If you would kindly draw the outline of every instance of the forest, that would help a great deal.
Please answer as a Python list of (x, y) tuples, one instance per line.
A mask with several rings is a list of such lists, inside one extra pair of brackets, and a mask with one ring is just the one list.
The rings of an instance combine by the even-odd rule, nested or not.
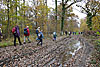
[[(47, 0), (0, 0), (0, 67), (100, 67), (100, 1), (98, 0), (51, 0), (53, 1)], [(14, 32), (11, 31), (14, 30)], [(18, 38), (18, 40), (15, 39)], [(20, 36), (19, 34), (20, 31)], [(26, 32), (27, 34), (24, 33)]]
[[(100, 18), (99, 20), (100, 14), (100, 1), (96, 0), (98, 1), (90, 0), (92, 1), (79, 0), (75, 0), (69, 1), (71, 0), (65, 0), (59, 1), (55, 0), (54, 3), (55, 7), (49, 7), (48, 4), (48, 0), (1, 0), (0, 3), (0, 23), (2, 31), (3, 37), (4, 39), (8, 39), (13, 36), (11, 31), (13, 27), (17, 24), (19, 25), (21, 35), (23, 38), (24, 28), (27, 26), (29, 26), (31, 36), (35, 36), (35, 32), (38, 27), (42, 27), (41, 28), (46, 37), (50, 37), (48, 36), (54, 32), (54, 31), (58, 33), (59, 35), (63, 35), (65, 31), (78, 32), (95, 31), (95, 32), (99, 31), (100, 27)], [(78, 10), (76, 11), (84, 14), (87, 16), (84, 18), (79, 18), (79, 16), (74, 13), (74, 9)], [(81, 5), (83, 3), (86, 5)], [(77, 9), (77, 8), (81, 8), (79, 9), (81, 10)], [(74, 6), (78, 7), (76, 8)]]
[[(61, 29), (62, 13), (62, 4), (58, 5), (57, 8), (57, 12), (56, 14), (56, 9), (51, 7), (49, 7), (47, 6), (47, 2), (43, 0), (32, 0), (30, 4), (29, 2), (28, 4), (28, 1), (22, 0), (1, 0), (0, 3), (1, 4), (0, 7), (0, 23), (2, 24), (2, 28), (4, 36), (7, 37), (12, 35), (11, 31), (13, 27), (17, 24), (18, 24), (20, 28), (20, 32), (23, 33), (23, 29), (28, 25), (31, 31), (31, 34), (35, 33), (35, 31), (37, 27), (41, 27), (41, 29), (42, 29), (44, 33), (48, 34), (54, 32), (52, 31), (56, 31), (60, 33)], [(78, 23), (76, 19), (79, 17), (73, 13), (71, 12), (73, 11), (72, 7), (69, 7), (69, 8), (65, 10), (64, 19), (65, 17), (64, 22), (63, 26), (64, 25), (63, 31), (67, 30), (70, 31), (78, 31)], [(56, 16), (57, 14), (57, 18), (56, 20)], [(67, 3), (66, 5), (68, 5)], [(31, 4), (31, 7), (30, 5)]]
[[(18, 24), (20, 28), (20, 32), (23, 33), (23, 29), (28, 25), (30, 28), (31, 34), (35, 33), (36, 28), (40, 26), (43, 31), (45, 34), (49, 34), (53, 32), (54, 31), (58, 32), (59, 33), (66, 31), (64, 30), (71, 31), (82, 31), (91, 30), (91, 29), (95, 31), (99, 30), (100, 26), (99, 24), (100, 18), (99, 20), (100, 9), (99, 11), (100, 6), (99, 1), (96, 1), (92, 0), (88, 2), (86, 2), (83, 0), (86, 4), (84, 6), (80, 5), (78, 5), (76, 3), (83, 1), (81, 0), (78, 1), (76, 0), (71, 1), (71, 4), (68, 4), (69, 1), (67, 0), (62, 0), (62, 2), (54, 8), (47, 6), (47, 2), (49, 1), (45, 0), (28, 0), (30, 1), (22, 0), (1, 0), (0, 3), (0, 24), (2, 24), (2, 28), (4, 36), (4, 37), (8, 38), (7, 37), (12, 35), (11, 31), (13, 27), (17, 24)], [(81, 19), (80, 20), (78, 16), (73, 13), (73, 9), (72, 5), (74, 4), (76, 4), (76, 5), (76, 6), (81, 8), (80, 12), (85, 14), (88, 16), (86, 17)], [(80, 21), (80, 22), (76, 20), (79, 19)], [(55, 0), (55, 4), (56, 6), (56, 2)], [(80, 26), (80, 27), (78, 26), (79, 24)]]

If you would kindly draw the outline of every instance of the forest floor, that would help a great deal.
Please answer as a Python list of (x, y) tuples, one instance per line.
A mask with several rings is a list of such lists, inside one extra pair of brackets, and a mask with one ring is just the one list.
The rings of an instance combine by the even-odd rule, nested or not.
[(94, 46), (90, 43), (89, 39), (87, 39), (81, 36), (71, 36), (65, 37), (67, 36), (63, 36), (58, 38), (57, 37), (57, 41), (52, 41), (52, 39), (47, 39), (43, 40), (43, 46), (37, 45), (37, 42), (34, 42), (21, 45), (17, 45), (16, 47), (12, 46), (11, 46), (0, 48), (0, 66), (3, 67), (90, 67), (94, 66), (94, 65), (90, 63), (93, 51), (94, 51)]

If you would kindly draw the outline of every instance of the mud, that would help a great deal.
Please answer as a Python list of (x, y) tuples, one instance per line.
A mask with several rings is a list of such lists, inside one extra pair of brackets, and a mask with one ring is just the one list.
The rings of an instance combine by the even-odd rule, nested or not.
[(68, 37), (64, 36), (66, 37), (61, 37), (55, 42), (50, 39), (48, 39), (44, 40), (43, 45), (44, 46), (38, 46), (37, 47), (36, 42), (31, 43), (22, 45), (21, 46), (19, 45), (15, 47), (13, 46), (2, 48), (0, 48), (0, 66), (3, 67), (3, 66), (8, 67), (86, 67), (87, 65), (87, 59), (91, 53), (93, 48), (88, 42), (86, 42), (84, 38), (77, 36)]

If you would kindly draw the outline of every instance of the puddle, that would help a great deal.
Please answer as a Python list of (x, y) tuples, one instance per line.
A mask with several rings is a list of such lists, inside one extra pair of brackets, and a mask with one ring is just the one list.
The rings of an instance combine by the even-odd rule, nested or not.
[[(76, 52), (77, 51), (81, 48), (84, 46), (82, 46), (80, 41), (74, 41), (68, 45), (67, 43), (65, 46), (66, 47), (65, 50), (60, 56), (61, 56), (63, 57), (58, 59), (61, 59), (59, 63), (61, 64), (57, 67), (61, 67), (65, 64), (63, 63), (67, 61), (74, 56)], [(54, 59), (46, 65), (50, 66), (50, 64), (54, 63), (55, 59), (54, 57)], [(44, 67), (45, 67), (45, 66), (44, 65)]]
[(80, 41), (76, 41), (75, 43), (71, 43), (68, 47), (67, 49), (66, 47), (66, 50), (64, 54), (63, 53), (63, 57), (61, 61), (61, 66), (60, 67), (62, 67), (62, 65), (63, 65), (65, 61), (67, 61), (75, 55), (76, 51), (77, 51), (81, 48), (84, 46), (82, 46)]
[(80, 41), (77, 42), (79, 43), (74, 44), (72, 48), (75, 48), (73, 49), (68, 53), (73, 55), (71, 56), (73, 57), (74, 56), (76, 51), (78, 51), (81, 47), (82, 49), (82, 44), (81, 46)]

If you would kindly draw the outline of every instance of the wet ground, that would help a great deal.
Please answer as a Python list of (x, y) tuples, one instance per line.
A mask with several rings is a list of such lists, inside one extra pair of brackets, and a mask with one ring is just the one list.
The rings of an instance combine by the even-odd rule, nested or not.
[[(59, 57), (60, 61), (59, 62), (59, 67), (65, 66), (66, 61), (70, 60), (69, 59), (74, 57), (76, 52), (83, 47), (83, 46), (80, 41), (76, 40), (75, 40), (69, 44), (64, 44), (64, 48), (65, 47), (63, 52), (59, 55), (60, 59)], [(52, 61), (47, 64), (47, 66), (52, 65), (55, 61), (56, 58), (55, 57)], [(45, 65), (45, 67), (46, 67), (46, 66)]]
[(69, 37), (64, 36), (64, 37), (57, 38), (59, 39), (55, 42), (50, 39), (46, 40), (44, 40), (43, 45), (44, 46), (38, 46), (37, 47), (36, 42), (31, 43), (27, 44), (25, 44), (21, 46), (18, 45), (17, 47), (12, 46), (3, 48), (0, 48), (0, 66), (3, 67), (3, 66), (8, 67), (89, 67), (88, 63), (87, 65), (87, 60), (91, 53), (93, 49), (93, 47), (83, 38), (79, 36), (75, 36)]

